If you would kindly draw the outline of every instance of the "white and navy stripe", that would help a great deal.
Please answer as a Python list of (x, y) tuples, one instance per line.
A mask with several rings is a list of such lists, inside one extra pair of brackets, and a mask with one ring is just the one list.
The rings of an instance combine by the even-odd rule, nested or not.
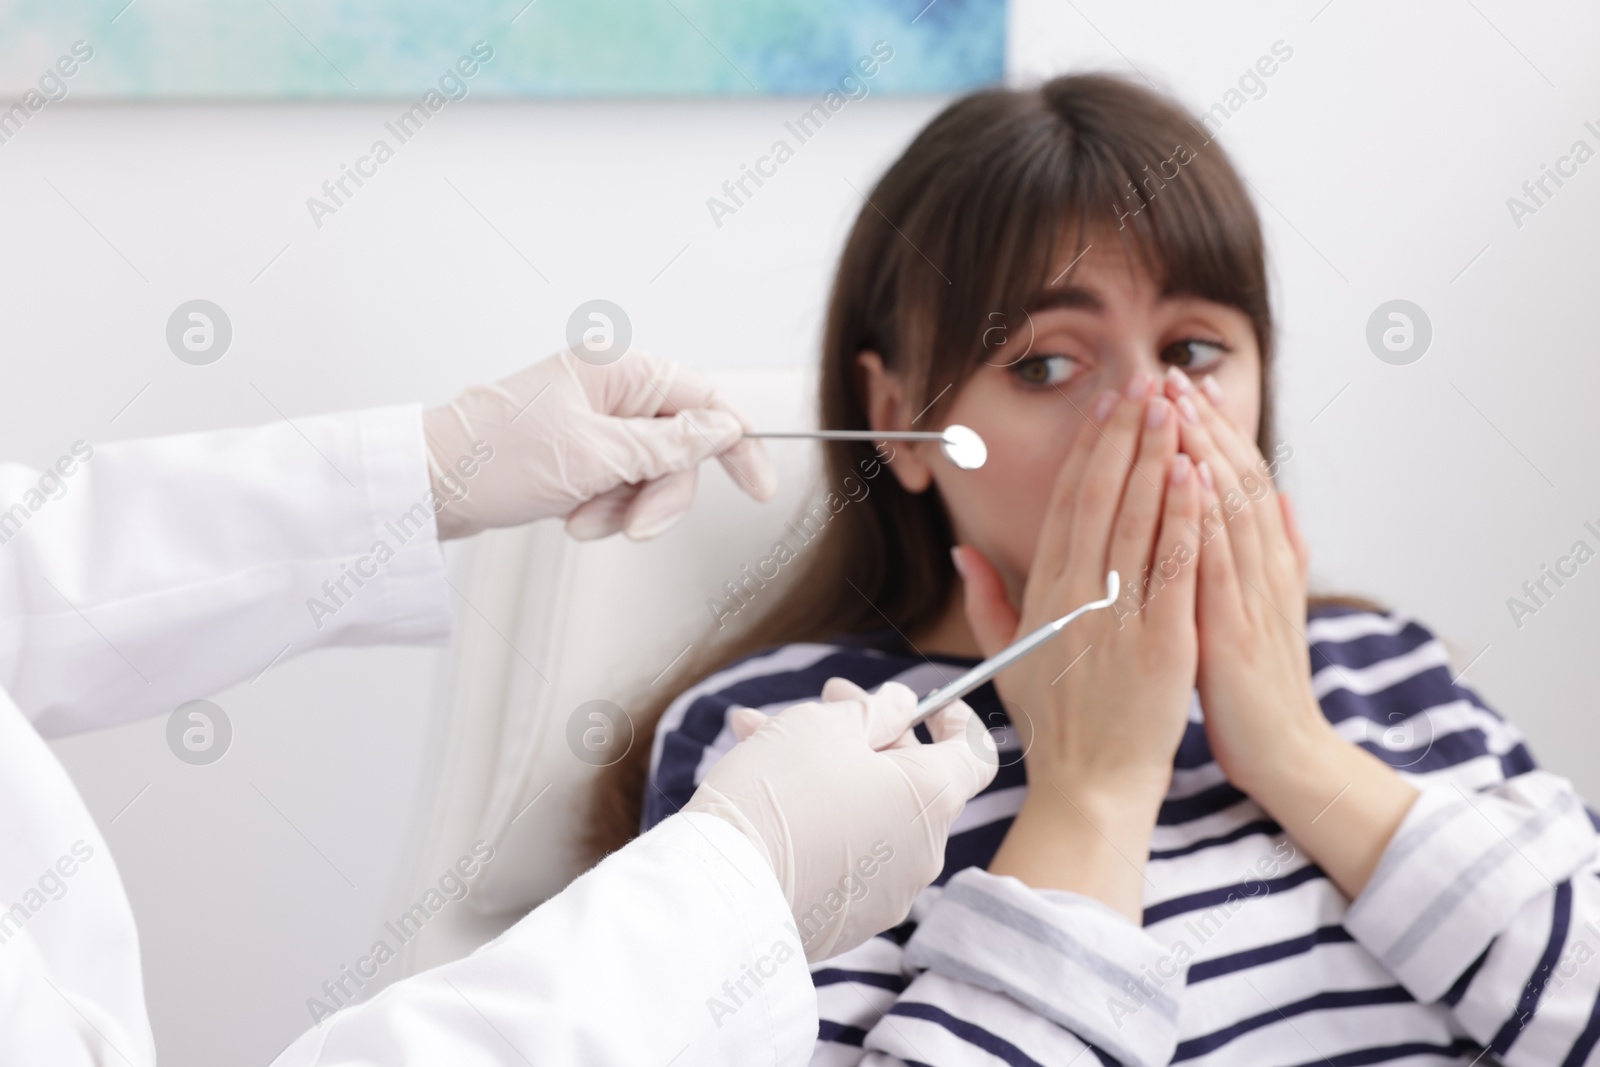
[[(1005, 744), (997, 780), (969, 804), (950, 834), (944, 869), (902, 925), (813, 970), (822, 1017), (816, 1065), (1114, 1064), (1278, 1065), (1453, 1064), (1600, 1064), (1600, 883), (1595, 816), (1562, 780), (1538, 770), (1517, 731), (1452, 679), (1445, 649), (1423, 626), (1399, 616), (1335, 608), (1315, 610), (1307, 623), (1314, 691), (1341, 737), (1370, 751), (1419, 787), (1420, 795), (1360, 898), (1351, 903), (1259, 807), (1224, 778), (1209, 751), (1197, 702), (1175, 760), (1173, 781), (1153, 831), (1142, 929), (1076, 894), (1036, 890), (986, 871), (1027, 788), (1023, 763)], [(644, 824), (651, 827), (686, 802), (707, 770), (732, 744), (727, 712), (737, 705), (773, 712), (818, 695), (828, 677), (843, 676), (869, 689), (895, 679), (922, 693), (971, 666), (970, 660), (916, 655), (893, 632), (771, 650), (734, 664), (685, 692), (666, 712), (656, 738)], [(991, 727), (1006, 720), (994, 689), (985, 686), (967, 700)]]

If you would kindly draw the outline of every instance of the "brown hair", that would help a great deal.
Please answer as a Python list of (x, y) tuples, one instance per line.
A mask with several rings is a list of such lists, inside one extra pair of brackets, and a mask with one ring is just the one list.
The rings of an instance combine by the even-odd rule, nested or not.
[[(820, 424), (829, 428), (870, 428), (855, 358), (863, 350), (875, 350), (908, 387), (908, 407), (934, 416), (982, 361), (985, 331), (1044, 287), (1055, 266), (1093, 240), (1114, 233), (1165, 290), (1237, 307), (1250, 317), (1260, 352), (1262, 382), (1258, 442), (1265, 456), (1271, 449), (1273, 328), (1260, 223), (1246, 189), (1223, 152), (1178, 104), (1117, 76), (1088, 74), (1059, 77), (1031, 90), (989, 89), (960, 98), (924, 128), (869, 193), (846, 241), (834, 282), (822, 344)], [(739, 620), (690, 661), (635, 720), (636, 738), (628, 754), (599, 778), (588, 837), (597, 854), (618, 847), (637, 833), (655, 725), (675, 694), (724, 666), (761, 649), (893, 626), (908, 632), (945, 610), (955, 589), (951, 527), (936, 489), (907, 493), (891, 475), (832, 517), (796, 560), (759, 615)], [(877, 453), (868, 441), (825, 444), (827, 486), (875, 469)]]

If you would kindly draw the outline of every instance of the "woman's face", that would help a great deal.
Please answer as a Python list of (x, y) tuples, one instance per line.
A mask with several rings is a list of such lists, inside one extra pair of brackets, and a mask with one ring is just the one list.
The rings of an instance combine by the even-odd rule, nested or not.
[[(1032, 299), (1026, 311), (991, 318), (999, 326), (985, 337), (984, 363), (961, 385), (943, 420), (973, 427), (989, 446), (986, 466), (974, 471), (959, 470), (942, 457), (935, 442), (898, 448), (890, 467), (908, 491), (919, 492), (937, 484), (960, 542), (978, 548), (1003, 574), (1015, 604), (1020, 600), (1056, 474), (1099, 396), (1107, 390), (1123, 391), (1137, 373), (1159, 377), (1175, 365), (1198, 381), (1211, 374), (1223, 388), (1222, 410), (1253, 441), (1260, 416), (1260, 356), (1250, 319), (1238, 308), (1185, 296), (1163, 294), (1113, 238), (1093, 243), (1075, 264), (1066, 259), (1055, 267), (1056, 281)], [(909, 409), (902, 386), (872, 352), (860, 356), (874, 429), (908, 428), (918, 412)]]

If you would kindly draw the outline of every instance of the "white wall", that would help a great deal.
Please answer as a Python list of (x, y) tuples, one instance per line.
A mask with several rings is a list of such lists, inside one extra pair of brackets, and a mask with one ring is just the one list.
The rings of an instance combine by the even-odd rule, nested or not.
[[(43, 464), (81, 436), (95, 442), (392, 402), (439, 402), (465, 382), (491, 379), (557, 347), (576, 303), (603, 295), (629, 310), (639, 344), (705, 368), (811, 359), (830, 265), (863, 189), (943, 101), (869, 99), (849, 107), (738, 214), (714, 228), (703, 201), (775, 137), (800, 100), (452, 105), (318, 231), (303, 201), (373, 140), (393, 106), (51, 106), (0, 152), (0, 285), (11, 388), (0, 395), (0, 454)], [(1600, 161), (1585, 166), (1537, 216), (1514, 228), (1504, 200), (1566, 149), (1600, 113), (1595, 14), (1572, 4), (1533, 17), (1504, 0), (1394, 8), (1369, 0), (1230, 6), (1225, 14), (1177, 4), (1013, 3), (1012, 62), (1022, 78), (1078, 67), (1137, 68), (1196, 107), (1209, 107), (1279, 38), (1295, 52), (1219, 137), (1257, 189), (1270, 240), (1282, 326), (1281, 433), (1297, 450), (1285, 473), (1308, 528), (1321, 585), (1372, 594), (1426, 619), (1474, 664), (1467, 678), (1526, 729), (1543, 759), (1600, 797), (1600, 726), (1589, 712), (1600, 564), (1587, 567), (1519, 631), (1504, 603), (1529, 578), (1600, 520), (1600, 477), (1593, 468)], [(437, 724), (429, 721), (436, 651), (401, 649), (314, 654), (218, 697), (237, 726), (233, 751), (214, 767), (189, 768), (167, 752), (158, 720), (57, 744), (115, 850), (141, 925), (156, 1033), (168, 1067), (264, 1062), (309, 1022), (304, 999), (367, 945), (401, 858)], [(233, 351), (210, 368), (181, 365), (163, 344), (167, 314), (193, 296), (221, 303), (236, 328)], [(1422, 304), (1435, 326), (1432, 350), (1410, 367), (1381, 364), (1363, 341), (1369, 312), (1394, 296)]]

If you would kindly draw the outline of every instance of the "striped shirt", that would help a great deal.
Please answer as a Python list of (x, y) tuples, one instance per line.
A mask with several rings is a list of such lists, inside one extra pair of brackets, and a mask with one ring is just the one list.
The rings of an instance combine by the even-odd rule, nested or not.
[[(1152, 837), (1141, 929), (1096, 900), (1064, 891), (1038, 890), (986, 870), (1019, 807), (1026, 787), (1020, 752), (992, 686), (967, 701), (998, 734), (1002, 765), (994, 782), (970, 802), (951, 830), (943, 873), (918, 898), (906, 922), (813, 969), (821, 1017), (815, 1065), (955, 1065), (1184, 1064), (1205, 1065), (1600, 1064), (1600, 874), (1594, 818), (1566, 781), (1537, 769), (1518, 732), (1452, 677), (1445, 649), (1429, 631), (1402, 616), (1320, 607), (1308, 619), (1315, 695), (1339, 735), (1377, 755), (1420, 790), (1361, 895), (1352, 903), (1262, 809), (1225, 779), (1209, 750), (1196, 698)], [(727, 712), (741, 705), (772, 713), (818, 695), (828, 677), (843, 676), (868, 689), (894, 679), (923, 694), (972, 665), (969, 659), (920, 656), (892, 633), (780, 647), (734, 663), (681, 694), (663, 716), (654, 743), (643, 825), (653, 826), (687, 801), (707, 771), (733, 743)]]

